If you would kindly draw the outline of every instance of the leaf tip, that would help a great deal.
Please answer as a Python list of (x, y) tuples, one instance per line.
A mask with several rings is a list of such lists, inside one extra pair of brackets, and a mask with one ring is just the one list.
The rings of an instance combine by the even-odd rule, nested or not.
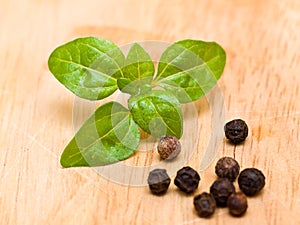
[(62, 156), (60, 159), (60, 165), (64, 168), (72, 167), (64, 160), (64, 159)]

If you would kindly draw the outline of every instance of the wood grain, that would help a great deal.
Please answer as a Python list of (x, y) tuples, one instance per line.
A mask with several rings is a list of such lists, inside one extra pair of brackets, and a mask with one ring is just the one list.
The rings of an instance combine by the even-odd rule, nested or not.
[[(279, 1), (275, 0), (213, 0), (209, 1), (199, 0), (148, 1), (128, 0), (113, 1), (95, 0), (88, 1), (52, 0), (47, 1), (31, 0), (0, 1), (0, 110), (1, 114), (0, 141), (0, 224), (141, 224), (250, 224), (300, 224), (298, 212), (300, 208), (300, 175), (299, 171), (300, 153), (300, 104), (299, 100), (300, 68), (300, 0)], [(172, 183), (168, 194), (163, 197), (156, 197), (150, 194), (147, 187), (135, 187), (112, 182), (96, 173), (94, 169), (86, 168), (62, 169), (59, 163), (59, 155), (74, 133), (72, 119), (74, 96), (55, 80), (46, 67), (48, 56), (55, 47), (74, 38), (91, 35), (107, 38), (121, 45), (136, 41), (150, 40), (171, 41), (189, 38), (217, 41), (225, 48), (227, 55), (227, 65), (222, 78), (218, 83), (224, 97), (227, 120), (238, 117), (246, 120), (250, 129), (250, 135), (245, 143), (236, 147), (235, 156), (242, 168), (256, 167), (264, 171), (266, 178), (266, 186), (262, 194), (254, 198), (249, 198), (249, 210), (243, 218), (237, 219), (229, 216), (226, 209), (218, 209), (215, 215), (209, 219), (198, 218), (192, 206), (193, 196), (186, 196), (179, 192)], [(198, 112), (199, 130), (197, 144), (189, 142), (188, 137), (183, 140), (186, 147), (196, 147), (196, 151), (186, 164), (198, 169), (211, 134), (211, 114), (207, 100), (204, 98), (194, 103)], [(145, 166), (158, 161), (156, 151), (150, 152), (139, 152), (125, 163), (132, 166)], [(215, 178), (213, 162), (208, 168), (200, 173), (202, 180), (199, 188), (195, 194), (207, 190)], [(218, 157), (226, 155), (233, 156), (234, 147), (223, 140)], [(185, 127), (186, 133), (193, 127)]]

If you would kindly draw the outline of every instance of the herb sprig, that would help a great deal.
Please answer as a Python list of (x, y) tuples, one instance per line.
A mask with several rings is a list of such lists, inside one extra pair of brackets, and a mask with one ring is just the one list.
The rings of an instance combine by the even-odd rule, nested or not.
[(113, 163), (127, 158), (132, 155), (139, 145), (140, 137), (138, 126), (144, 131), (156, 137), (167, 135), (181, 137), (183, 132), (183, 115), (180, 104), (194, 101), (202, 97), (214, 86), (224, 70), (226, 55), (222, 47), (214, 42), (206, 42), (198, 40), (181, 40), (170, 45), (163, 53), (159, 61), (157, 72), (149, 54), (137, 43), (133, 44), (125, 58), (120, 48), (110, 41), (93, 37), (77, 38), (55, 49), (49, 57), (48, 65), (51, 72), (63, 85), (79, 97), (90, 100), (99, 100), (107, 97), (114, 93), (117, 89), (131, 96), (128, 101), (128, 109), (117, 102), (112, 101), (102, 105), (88, 118), (63, 151), (60, 162), (63, 167), (84, 166), (99, 166)]

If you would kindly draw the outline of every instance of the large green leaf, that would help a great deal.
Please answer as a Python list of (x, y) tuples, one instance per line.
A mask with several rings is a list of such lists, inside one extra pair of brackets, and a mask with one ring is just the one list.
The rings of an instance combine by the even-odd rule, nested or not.
[(146, 94), (131, 97), (128, 102), (130, 110), (136, 123), (145, 131), (150, 134), (154, 136), (159, 137), (166, 135), (170, 135), (175, 136), (179, 139), (182, 135), (183, 125), (183, 119), (181, 107), (179, 102), (171, 93), (161, 90), (154, 90)]
[(119, 103), (115, 102), (110, 102), (101, 106), (89, 117), (66, 147), (61, 157), (61, 165), (65, 167), (82, 166), (97, 166), (109, 164), (125, 159), (132, 155), (138, 146), (140, 136), (138, 127), (133, 120), (129, 111)]
[(154, 84), (159, 86), (173, 93), (180, 102), (183, 103), (191, 102), (198, 99), (204, 95), (214, 86), (224, 70), (226, 59), (226, 55), (221, 46), (214, 42), (205, 42), (198, 40), (181, 40), (183, 41), (176, 42), (167, 48), (162, 55), (158, 67), (158, 72), (154, 82)]
[(118, 79), (118, 86), (121, 91), (127, 93), (134, 95), (144, 93), (152, 89), (150, 84), (154, 75), (155, 69), (153, 62), (149, 55), (139, 44), (136, 43), (132, 45), (126, 58), (124, 67), (122, 69), (123, 73), (123, 77)]
[(57, 79), (70, 90), (78, 96), (86, 99), (95, 100), (102, 99), (112, 94), (118, 88), (117, 83), (117, 79), (122, 76), (122, 71), (121, 69), (124, 63), (124, 55), (116, 45), (109, 41), (93, 37), (87, 37), (85, 38), (79, 38), (65, 44), (55, 49), (49, 57), (48, 65), (50, 70)]

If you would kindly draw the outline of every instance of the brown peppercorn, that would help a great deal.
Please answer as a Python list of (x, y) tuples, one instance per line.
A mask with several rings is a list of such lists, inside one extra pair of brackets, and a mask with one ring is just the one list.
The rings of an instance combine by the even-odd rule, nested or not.
[(247, 199), (245, 195), (241, 192), (237, 192), (230, 195), (227, 201), (227, 205), (229, 209), (230, 214), (238, 217), (243, 215), (246, 211), (248, 206), (247, 201)]
[(236, 179), (239, 173), (240, 169), (240, 167), (238, 163), (234, 158), (228, 157), (223, 157), (219, 159), (215, 167), (215, 172), (219, 178), (227, 178), (232, 182)]
[(255, 168), (246, 168), (248, 169), (244, 169), (240, 174), (238, 180), (239, 187), (243, 192), (245, 195), (249, 196), (253, 196), (257, 194), (262, 190), (265, 185), (265, 177), (261, 171)]
[(227, 200), (230, 195), (235, 192), (235, 188), (232, 182), (230, 181), (226, 178), (219, 178), (212, 184), (210, 188), (210, 192), (216, 200), (217, 206), (225, 207), (227, 203)]
[(235, 119), (227, 123), (226, 124), (224, 128), (225, 132), (225, 136), (234, 144), (238, 144), (244, 141), (248, 135), (248, 127), (244, 120), (239, 119)]
[(172, 136), (165, 136), (161, 138), (157, 146), (157, 149), (161, 159), (166, 160), (171, 160), (177, 157), (181, 150), (181, 145), (179, 141), (176, 137)]
[(201, 217), (210, 217), (215, 211), (216, 206), (216, 202), (214, 198), (211, 194), (204, 192), (200, 194), (195, 196), (193, 202), (193, 203), (198, 215)]
[(178, 171), (174, 181), (174, 184), (182, 191), (186, 193), (191, 193), (197, 188), (199, 184), (200, 178), (199, 174), (192, 168), (188, 166), (186, 167), (184, 167)]
[(161, 195), (165, 193), (167, 191), (170, 184), (171, 180), (167, 173), (165, 169), (155, 169), (149, 173), (148, 181), (149, 187), (152, 193), (156, 195)]

